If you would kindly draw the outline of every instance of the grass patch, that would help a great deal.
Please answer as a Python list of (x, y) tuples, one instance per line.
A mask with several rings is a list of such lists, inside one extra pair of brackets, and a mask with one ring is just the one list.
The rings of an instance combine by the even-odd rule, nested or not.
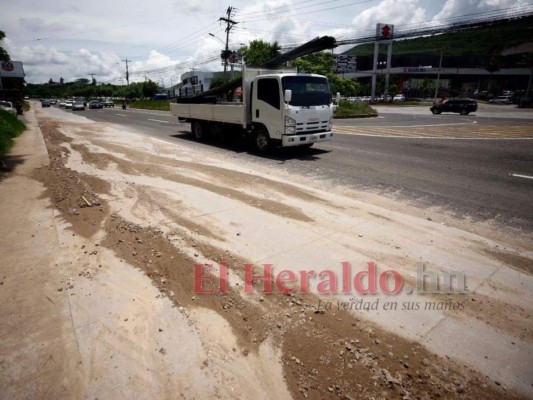
[(0, 109), (0, 158), (4, 156), (12, 147), (14, 143), (13, 138), (19, 135), (24, 131), (26, 127), (16, 116), (9, 112)]
[(350, 102), (346, 100), (340, 100), (337, 107), (336, 111), (334, 115), (335, 118), (345, 118), (367, 116), (377, 116), (377, 111), (371, 107), (368, 103), (362, 102)]
[(169, 104), (170, 106), (170, 101), (166, 100), (140, 100), (128, 104), (128, 107), (132, 108), (143, 109), (156, 110), (165, 111), (169, 111), (170, 109)]

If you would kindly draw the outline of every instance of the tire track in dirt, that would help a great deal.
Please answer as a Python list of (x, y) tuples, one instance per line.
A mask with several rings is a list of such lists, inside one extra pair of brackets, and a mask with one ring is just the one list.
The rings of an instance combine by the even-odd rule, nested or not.
[(178, 174), (163, 168), (156, 164), (129, 161), (107, 153), (99, 153), (99, 158), (106, 161), (100, 161), (95, 164), (94, 153), (91, 153), (86, 146), (79, 144), (72, 144), (73, 148), (81, 154), (84, 162), (100, 167), (110, 162), (116, 164), (119, 171), (126, 174), (161, 178), (181, 184), (197, 187), (219, 195), (239, 201), (251, 206), (278, 216), (285, 217), (304, 222), (310, 222), (314, 220), (296, 208), (276, 201), (247, 194), (235, 189), (188, 176)]
[[(109, 185), (91, 176), (66, 169), (64, 163), (68, 155), (60, 145), (69, 140), (59, 133), (56, 126), (44, 124), (43, 133), (53, 162), (47, 171), (36, 175), (46, 187), (53, 204), (72, 225), (74, 231), (91, 238), (103, 224), (106, 238), (100, 244), (109, 248), (124, 261), (144, 271), (156, 287), (186, 313), (188, 308), (204, 307), (215, 311), (228, 321), (237, 337), (240, 351), (244, 357), (257, 350), (260, 343), (271, 337), (282, 349), (283, 370), (293, 398), (328, 399), (350, 399), (401, 398), (408, 399), (461, 398), (500, 399), (521, 397), (496, 385), (472, 370), (436, 356), (420, 345), (386, 332), (342, 309), (325, 312), (317, 310), (318, 297), (311, 295), (275, 294), (248, 299), (243, 299), (237, 286), (224, 295), (194, 295), (193, 265), (195, 261), (172, 243), (159, 228), (145, 227), (128, 222), (116, 213), (109, 214), (109, 205), (98, 197), (109, 192)], [(240, 267), (248, 261), (206, 243), (197, 243), (197, 252), (207, 259), (218, 261), (232, 259), (228, 266), (237, 274), (243, 273)], [(68, 214), (68, 204), (78, 204), (79, 193), (91, 193), (91, 201), (100, 202), (101, 211), (94, 210), (101, 218), (93, 220), (82, 214)], [(101, 165), (116, 160), (94, 153), (92, 162)], [(126, 166), (140, 173), (148, 164), (137, 168)]]

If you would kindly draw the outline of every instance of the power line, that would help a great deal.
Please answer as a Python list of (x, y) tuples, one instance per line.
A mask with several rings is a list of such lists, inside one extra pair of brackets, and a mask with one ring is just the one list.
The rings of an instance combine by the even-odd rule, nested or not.
[[(395, 31), (395, 39), (406, 38), (439, 33), (452, 30), (455, 31), (468, 29), (483, 24), (493, 23), (499, 20), (525, 17), (533, 11), (533, 6), (526, 6), (516, 8), (511, 11), (507, 9), (494, 10), (486, 12), (472, 14), (440, 20), (437, 25), (429, 26), (428, 25), (436, 22), (434, 21), (416, 24), (418, 26), (422, 25), (422, 28), (412, 29), (403, 29)], [(209, 52), (204, 58), (199, 60), (181, 63), (158, 69), (142, 71), (138, 74), (160, 74), (174, 70), (180, 69), (192, 65), (200, 65), (215, 61), (217, 57), (211, 57)], [(367, 43), (375, 41), (375, 32), (369, 29), (366, 33), (341, 41), (336, 42), (339, 46), (343, 45), (360, 44)], [(282, 47), (296, 47), (300, 44), (281, 44)]]

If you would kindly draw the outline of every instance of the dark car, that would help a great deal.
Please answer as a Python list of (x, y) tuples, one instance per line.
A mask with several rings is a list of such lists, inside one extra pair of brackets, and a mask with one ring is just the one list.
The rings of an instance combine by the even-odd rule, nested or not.
[(41, 104), (43, 108), (46, 107), (50, 107), (50, 101), (45, 99), (43, 99), (42, 101), (41, 99)]
[(104, 106), (107, 107), (113, 107), (114, 109), (114, 102), (111, 100), (105, 100), (104, 102)]
[(439, 114), (443, 112), (452, 112), (459, 113), (462, 115), (467, 115), (471, 112), (475, 112), (477, 109), (477, 101), (472, 99), (452, 99), (439, 103), (435, 104), (430, 107), (430, 111), (434, 114)]
[(103, 107), (103, 103), (97, 100), (93, 100), (89, 102), (89, 108), (92, 109), (102, 109)]

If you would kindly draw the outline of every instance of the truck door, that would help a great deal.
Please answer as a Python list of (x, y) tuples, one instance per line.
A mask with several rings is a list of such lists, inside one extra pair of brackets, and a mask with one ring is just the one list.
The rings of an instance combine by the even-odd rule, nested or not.
[(253, 90), (253, 100), (251, 109), (253, 122), (262, 123), (268, 130), (271, 139), (281, 139), (284, 129), (281, 106), (281, 93), (279, 80), (275, 78), (258, 78), (255, 86)]

